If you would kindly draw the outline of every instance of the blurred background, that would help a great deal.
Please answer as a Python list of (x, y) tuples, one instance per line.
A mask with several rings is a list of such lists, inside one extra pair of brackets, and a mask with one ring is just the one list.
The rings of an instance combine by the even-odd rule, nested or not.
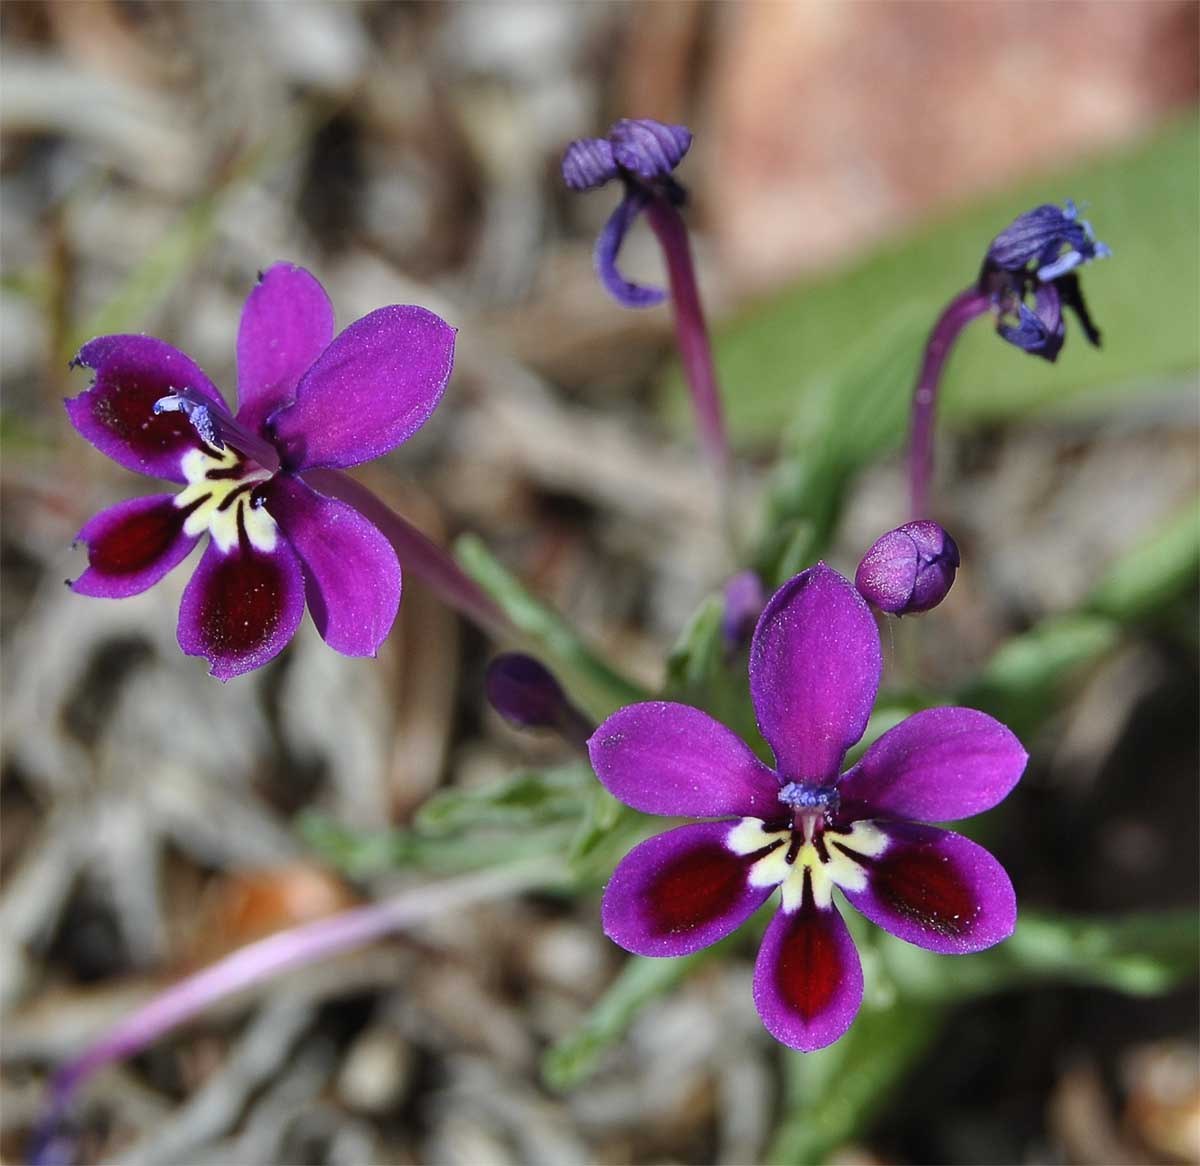
[[(345, 324), (383, 303), (420, 302), (460, 329), (455, 378), (432, 423), (362, 479), (439, 542), (474, 531), (507, 568), (638, 683), (658, 687), (672, 641), (732, 570), (672, 359), (670, 310), (625, 311), (608, 300), (591, 272), (591, 245), (618, 192), (569, 195), (557, 175), (563, 146), (626, 115), (687, 122), (697, 138), (680, 174), (739, 454), (739, 524), (768, 576), (824, 556), (846, 573), (879, 532), (898, 523), (905, 402), (924, 335), (941, 305), (975, 278), (989, 239), (1024, 208), (1075, 197), (1115, 255), (1082, 277), (1105, 347), (1090, 351), (1073, 319), (1056, 366), (1025, 357), (980, 322), (956, 352), (947, 384), (936, 497), (965, 557), (955, 592), (922, 626), (918, 665), (928, 685), (1002, 710), (1032, 750), (1031, 771), (987, 835), (1029, 909), (1081, 915), (1195, 905), (1197, 892), (1195, 527), (1199, 294), (1196, 3), (198, 3), (7, 0), (0, 9), (0, 372), (3, 378), (3, 767), (0, 880), (0, 1155), (18, 1161), (49, 1070), (166, 984), (263, 934), (455, 869), (444, 801), (570, 759), (555, 742), (513, 733), (485, 708), (481, 676), (492, 647), (408, 576), (398, 626), (376, 662), (344, 659), (323, 646), (309, 622), (277, 662), (223, 687), (174, 645), (184, 569), (130, 601), (84, 600), (62, 586), (84, 563), (71, 538), (95, 510), (147, 489), (73, 435), (59, 402), (87, 386), (67, 360), (93, 334), (146, 330), (185, 350), (231, 393), (238, 313), (259, 269), (286, 258), (319, 275)], [(244, 995), (91, 1082), (75, 1113), (82, 1160), (158, 1163), (748, 1163), (757, 1161), (1170, 1163), (1200, 1161), (1195, 993), (1131, 948), (1126, 963), (990, 995), (806, 1071), (763, 1033), (749, 997), (752, 945), (732, 949), (629, 1010), (584, 1072), (547, 1072), (544, 1056), (587, 1026), (626, 958), (600, 932), (597, 884), (577, 895), (538, 895), (473, 910)], [(626, 273), (662, 282), (652, 235), (640, 228), (625, 243)]]

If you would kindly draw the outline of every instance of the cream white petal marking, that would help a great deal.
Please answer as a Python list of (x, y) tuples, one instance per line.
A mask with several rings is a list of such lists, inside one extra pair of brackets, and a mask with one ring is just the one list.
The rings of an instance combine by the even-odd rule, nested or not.
[(254, 506), (253, 489), (272, 478), (271, 472), (261, 468), (238, 470), (247, 465), (238, 453), (228, 446), (221, 452), (191, 449), (181, 458), (181, 470), (188, 484), (174, 499), (175, 506), (182, 509), (193, 507), (184, 524), (184, 532), (193, 538), (207, 531), (222, 554), (229, 554), (239, 542), (239, 529), (244, 530), (249, 543), (261, 553), (272, 553), (277, 545), (278, 532), (276, 522), (263, 506)]
[(832, 892), (835, 885), (853, 891), (865, 889), (868, 873), (855, 857), (875, 858), (887, 848), (888, 837), (869, 821), (856, 821), (846, 830), (823, 829), (815, 842), (810, 828), (771, 830), (760, 819), (744, 818), (726, 835), (726, 846), (738, 855), (751, 854), (774, 842), (782, 842), (750, 867), (749, 884), (755, 887), (782, 887), (782, 908), (790, 913), (801, 906), (807, 870), (816, 907), (827, 908), (832, 904)]

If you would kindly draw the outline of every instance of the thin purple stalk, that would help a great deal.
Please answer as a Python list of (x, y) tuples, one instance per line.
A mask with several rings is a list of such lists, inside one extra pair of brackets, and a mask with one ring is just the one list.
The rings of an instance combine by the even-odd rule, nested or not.
[(556, 859), (538, 858), (503, 868), (492, 868), (436, 884), (408, 890), (394, 897), (280, 932), (240, 949), (207, 968), (174, 984), (118, 1023), (52, 1077), (47, 1101), (33, 1138), (34, 1160), (45, 1158), (44, 1150), (57, 1145), (58, 1127), (77, 1089), (100, 1068), (135, 1054), (221, 1000), (285, 972), (362, 946), (395, 931), (471, 905), (554, 884), (562, 879), (562, 866)]
[(667, 264), (677, 341), (686, 379), (690, 389), (702, 443), (722, 483), (729, 478), (732, 459), (711, 347), (693, 264), (686, 225), (677, 210), (663, 197), (649, 199), (645, 212), (662, 248)]
[(516, 637), (517, 633), (503, 612), (472, 579), (468, 577), (449, 554), (396, 513), (366, 487), (341, 471), (313, 468), (300, 476), (321, 493), (341, 500), (353, 506), (378, 527), (395, 548), (403, 570), (409, 569), (424, 582), (449, 606), (470, 620), (491, 637), (506, 640)]
[(990, 298), (975, 288), (968, 288), (953, 299), (940, 316), (929, 336), (913, 396), (911, 410), (909, 452), (910, 517), (914, 520), (927, 518), (928, 497), (933, 471), (934, 426), (938, 391), (943, 370), (951, 348), (966, 325), (990, 309)]

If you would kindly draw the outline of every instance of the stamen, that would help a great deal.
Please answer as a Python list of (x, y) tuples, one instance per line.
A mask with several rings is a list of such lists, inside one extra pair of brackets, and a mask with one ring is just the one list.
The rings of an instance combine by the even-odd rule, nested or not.
[(829, 819), (840, 808), (840, 794), (835, 784), (816, 785), (810, 782), (799, 781), (786, 784), (779, 791), (777, 800), (797, 811), (815, 811)]
[(152, 409), (156, 415), (166, 412), (180, 412), (185, 415), (203, 441), (213, 449), (223, 451), (227, 445), (272, 474), (280, 468), (279, 454), (273, 445), (241, 424), (229, 414), (216, 408), (196, 391), (187, 387), (173, 390), (171, 394), (156, 401)]

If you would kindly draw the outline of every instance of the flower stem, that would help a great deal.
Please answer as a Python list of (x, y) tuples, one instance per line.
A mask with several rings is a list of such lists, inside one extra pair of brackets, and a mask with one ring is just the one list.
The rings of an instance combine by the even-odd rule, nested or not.
[(322, 494), (339, 499), (354, 507), (379, 528), (396, 550), (402, 569), (409, 569), (424, 582), (449, 606), (477, 625), (485, 634), (498, 639), (512, 639), (517, 633), (501, 610), (473, 580), (466, 575), (450, 555), (391, 509), (369, 489), (341, 471), (325, 469), (316, 469), (303, 472), (301, 477)]
[(909, 455), (910, 518), (914, 520), (927, 518), (928, 497), (933, 470), (933, 437), (937, 398), (942, 373), (951, 348), (966, 325), (990, 309), (990, 298), (973, 287), (965, 290), (953, 299), (940, 316), (929, 336), (912, 399), (910, 427)]
[(655, 197), (649, 200), (645, 213), (663, 251), (667, 265), (678, 347), (686, 378), (690, 389), (702, 443), (723, 487), (727, 487), (731, 471), (732, 459), (709, 337), (692, 260), (686, 225), (676, 208), (664, 198)]
[(280, 932), (240, 949), (170, 987), (118, 1023), (53, 1076), (45, 1106), (34, 1135), (34, 1159), (41, 1157), (38, 1148), (50, 1146), (58, 1136), (57, 1128), (76, 1090), (102, 1067), (138, 1053), (153, 1042), (221, 1000), (282, 973), (357, 948), (386, 935), (464, 907), (556, 884), (564, 877), (559, 859), (540, 857), (505, 867), (488, 869), (442, 882), (408, 890), (390, 898)]

